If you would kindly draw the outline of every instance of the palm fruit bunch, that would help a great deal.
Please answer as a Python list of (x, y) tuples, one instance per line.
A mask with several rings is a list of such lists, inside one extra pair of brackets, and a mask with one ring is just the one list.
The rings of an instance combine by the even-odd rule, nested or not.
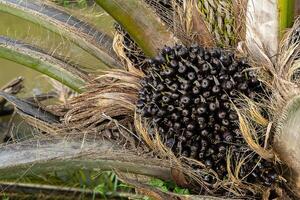
[[(204, 163), (206, 167), (215, 171), (222, 180), (228, 175), (226, 167), (226, 154), (230, 148), (232, 152), (232, 159), (237, 162), (241, 155), (250, 150), (242, 136), (238, 124), (238, 116), (236, 112), (232, 107), (232, 103), (236, 102), (240, 93), (254, 100), (264, 91), (263, 84), (259, 81), (255, 72), (251, 70), (245, 59), (237, 59), (233, 53), (217, 48), (203, 48), (197, 45), (193, 45), (189, 47), (181, 45), (177, 45), (174, 47), (165, 47), (155, 59), (150, 59), (146, 75), (141, 82), (142, 89), (140, 90), (137, 105), (138, 112), (144, 117), (151, 121), (165, 143), (177, 156), (183, 156), (195, 159)], [(246, 182), (254, 183), (260, 183), (269, 186), (276, 182), (277, 178), (277, 174), (272, 163), (260, 159), (259, 155), (253, 154), (247, 163), (241, 167), (240, 174), (242, 177), (247, 176)], [(206, 176), (205, 180), (211, 183), (215, 181), (211, 176)]]

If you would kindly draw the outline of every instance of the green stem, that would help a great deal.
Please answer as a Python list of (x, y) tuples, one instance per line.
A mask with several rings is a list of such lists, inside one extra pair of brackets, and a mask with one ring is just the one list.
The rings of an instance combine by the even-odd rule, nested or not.
[(49, 30), (53, 32), (63, 36), (71, 41), (90, 54), (94, 56), (109, 67), (121, 67), (117, 57), (112, 48), (113, 41), (111, 37), (97, 30), (84, 21), (82, 21), (70, 15), (63, 10), (59, 9), (46, 1), (38, 0), (28, 0), (24, 1), (16, 0), (0, 0), (0, 11), (8, 13), (40, 25)]
[(282, 35), (285, 30), (293, 25), (294, 15), (295, 4), (295, 0), (280, 0), (278, 1), (279, 7), (279, 14), (280, 34)]
[(163, 48), (165, 44), (166, 45), (172, 45), (176, 42), (176, 38), (174, 36), (155, 14), (144, 1), (136, 0), (96, 0), (97, 5), (98, 4), (118, 22), (122, 25), (134, 40), (142, 49), (146, 55), (151, 56), (155, 56), (159, 50)]
[(83, 88), (86, 84), (87, 75), (77, 69), (73, 66), (69, 64), (42, 51), (38, 49), (25, 44), (18, 41), (14, 40), (1, 36), (0, 37), (0, 57), (18, 63), (35, 70), (40, 72), (52, 78), (73, 89), (78, 92), (82, 92)]

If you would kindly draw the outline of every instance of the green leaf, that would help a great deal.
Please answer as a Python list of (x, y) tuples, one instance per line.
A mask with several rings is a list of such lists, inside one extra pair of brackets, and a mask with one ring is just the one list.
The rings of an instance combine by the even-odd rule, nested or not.
[(177, 186), (175, 187), (173, 192), (178, 194), (182, 194), (186, 195), (190, 194), (189, 190), (187, 189), (181, 188)]
[(157, 187), (161, 188), (162, 187), (165, 185), (165, 182), (159, 179), (151, 179), (149, 183), (151, 186)]
[(104, 183), (102, 183), (98, 185), (94, 190), (96, 192), (102, 194), (100, 195), (104, 195), (106, 192), (106, 188)]
[(7, 196), (6, 196), (5, 192), (2, 197), (2, 200), (8, 200), (11, 199)]

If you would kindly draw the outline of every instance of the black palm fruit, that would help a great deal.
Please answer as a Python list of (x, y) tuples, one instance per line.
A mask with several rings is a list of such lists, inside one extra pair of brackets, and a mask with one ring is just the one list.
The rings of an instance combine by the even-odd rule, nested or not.
[[(173, 150), (176, 155), (182, 155), (196, 159), (202, 162), (209, 168), (213, 169), (222, 178), (226, 178), (227, 173), (226, 166), (226, 154), (230, 148), (233, 152), (232, 159), (238, 161), (243, 153), (250, 150), (246, 143), (243, 139), (238, 126), (238, 117), (236, 111), (231, 108), (231, 101), (235, 102), (237, 95), (241, 93), (253, 99), (263, 92), (263, 87), (256, 75), (244, 59), (236, 59), (233, 53), (217, 48), (208, 49), (195, 45), (188, 47), (181, 45), (177, 45), (174, 47), (165, 47), (158, 56), (150, 60), (146, 75), (141, 82), (142, 88), (139, 93), (139, 99), (137, 107), (142, 116), (152, 120), (162, 138), (164, 139), (166, 145)], [(267, 161), (260, 159), (259, 155), (253, 153), (251, 159), (241, 167), (241, 176), (247, 176), (245, 180), (251, 183), (260, 183), (268, 186), (273, 184), (277, 179), (277, 174), (272, 164)]]

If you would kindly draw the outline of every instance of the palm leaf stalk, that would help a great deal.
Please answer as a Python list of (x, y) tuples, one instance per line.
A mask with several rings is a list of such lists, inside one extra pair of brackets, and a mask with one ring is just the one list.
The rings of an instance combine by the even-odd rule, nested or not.
[(294, 17), (295, 5), (295, 0), (279, 0), (279, 13), (280, 27), (280, 31), (281, 35), (282, 35), (284, 31), (288, 28), (290, 28), (293, 24)]
[[(24, 78), (22, 77), (18, 77), (16, 78), (5, 85), (1, 88), (0, 87), (0, 91), (5, 92), (9, 94), (15, 95), (19, 93), (23, 88), (24, 87), (23, 84)], [(3, 109), (5, 104), (6, 104), (6, 100), (4, 98), (0, 98), (0, 113), (1, 113)]]
[(53, 57), (53, 55), (48, 54), (41, 50), (30, 46), (24, 43), (1, 36), (0, 39), (0, 57), (4, 58), (23, 65), (40, 72), (62, 83), (78, 92), (82, 92), (88, 78), (87, 74), (80, 72), (80, 70), (74, 66), (65, 62), (64, 60), (57, 58)]
[(93, 190), (81, 189), (76, 188), (46, 185), (24, 183), (0, 182), (0, 187), (3, 188), (6, 195), (12, 198), (21, 199), (30, 199), (34, 198), (41, 199), (39, 198), (48, 199), (53, 199), (54, 195), (56, 200), (63, 199), (61, 200), (68, 199), (73, 199), (77, 197), (92, 199), (95, 198), (100, 199), (104, 197), (111, 199), (143, 199), (144, 197), (143, 195), (135, 194), (134, 193), (114, 191), (115, 192), (101, 192)]
[[(172, 179), (170, 169), (162, 164), (157, 164), (161, 161), (157, 160), (155, 164), (150, 162), (148, 164), (146, 160), (128, 152), (126, 157), (114, 144), (108, 141), (100, 141), (96, 143), (86, 137), (85, 141), (76, 139), (62, 141), (61, 138), (53, 138), (49, 139), (45, 138), (41, 138), (37, 141), (29, 141), (21, 143), (17, 146), (13, 145), (9, 145), (1, 147), (1, 152), (0, 156), (2, 161), (0, 168), (0, 176), (1, 180), (12, 180), (17, 179), (25, 173), (26, 175), (45, 174), (55, 171), (63, 171), (66, 167), (73, 171), (83, 168), (88, 169), (113, 170), (144, 175), (163, 179), (167, 181)], [(66, 160), (61, 160), (62, 157), (69, 158)], [(37, 144), (39, 144), (39, 148), (35, 148)], [(64, 149), (59, 148), (64, 145)], [(131, 161), (135, 159), (135, 163)]]
[[(128, 1), (116, 0), (112, 1), (108, 0), (96, 0), (97, 5), (98, 4), (117, 21), (123, 26), (125, 27), (128, 32), (134, 40), (142, 49), (146, 55), (151, 56), (155, 56), (159, 50), (165, 45), (173, 45), (176, 41), (175, 37), (154, 13), (145, 2), (141, 1), (129, 0)], [(141, 15), (141, 13), (147, 13), (147, 15)], [(144, 39), (147, 38), (147, 41)]]
[(48, 2), (46, 1), (36, 1), (30, 0), (26, 1), (10, 0), (0, 0), (0, 11), (5, 12), (11, 14), (40, 25), (49, 30), (53, 32), (63, 36), (71, 41), (80, 47), (88, 53), (92, 55), (105, 64), (109, 67), (119, 67), (121, 66), (116, 55), (112, 49), (112, 38), (91, 26), (88, 23), (78, 19)]
[[(130, 35), (141, 48), (147, 56), (157, 56), (149, 62), (150, 67), (148, 71), (132, 70), (126, 65), (124, 70), (110, 70), (93, 81), (86, 87), (86, 91), (70, 100), (68, 104), (56, 107), (53, 111), (62, 111), (61, 118), (61, 123), (55, 124), (67, 132), (59, 136), (67, 136), (71, 133), (78, 132), (100, 134), (102, 139), (109, 138), (110, 142), (120, 145), (142, 157), (148, 155), (149, 150), (156, 156), (147, 158), (151, 164), (157, 156), (166, 164), (172, 179), (182, 186), (194, 188), (193, 192), (203, 192), (212, 196), (229, 196), (245, 198), (249, 193), (253, 198), (268, 197), (274, 192), (284, 198), (288, 198), (286, 188), (290, 187), (297, 188), (297, 175), (293, 180), (274, 169), (282, 168), (281, 162), (298, 173), (298, 159), (289, 160), (284, 158), (286, 151), (288, 143), (280, 142), (285, 137), (293, 137), (299, 109), (285, 107), (291, 98), (296, 98), (300, 93), (298, 88), (299, 80), (298, 72), (299, 44), (297, 33), (298, 23), (292, 30), (287, 33), (288, 37), (279, 42), (269, 43), (270, 39), (263, 31), (267, 27), (275, 37), (279, 32), (278, 27), (277, 10), (270, 10), (265, 6), (257, 8), (253, 5), (248, 4), (247, 16), (253, 16), (252, 21), (246, 21), (246, 37), (238, 39), (245, 42), (245, 48), (238, 49), (240, 55), (248, 57), (248, 62), (240, 60), (227, 51), (217, 48), (207, 49), (194, 45), (188, 47), (177, 45), (170, 47), (163, 47), (179, 41), (164, 26), (150, 8), (140, 1), (105, 1), (95, 1), (106, 10)], [(180, 81), (179, 88), (175, 87), (174, 91), (189, 95), (188, 82), (184, 82), (185, 78), (192, 80), (197, 76), (193, 73), (184, 74), (186, 68), (199, 72), (193, 63), (206, 72), (201, 75), (206, 76), (208, 71), (204, 60), (212, 66), (218, 66), (218, 60), (223, 64), (222, 72), (226, 74), (223, 68), (228, 67), (228, 71), (234, 70), (236, 82), (240, 81), (259, 84), (255, 91), (242, 85), (237, 88), (243, 95), (233, 100), (234, 105), (227, 104), (225, 113), (215, 113), (216, 107), (220, 101), (210, 103), (209, 108), (213, 116), (209, 118), (219, 117), (225, 127), (229, 123), (223, 117), (235, 113), (232, 117), (238, 126), (234, 132), (239, 136), (234, 142), (240, 143), (242, 148), (238, 152), (231, 136), (224, 128), (214, 126), (214, 130), (219, 130), (225, 133), (221, 136), (227, 141), (230, 148), (225, 150), (226, 155), (222, 154), (225, 163), (222, 169), (214, 168), (210, 161), (198, 159), (201, 152), (194, 157), (186, 149), (193, 147), (194, 151), (198, 151), (194, 144), (183, 146), (183, 151), (172, 149), (171, 141), (166, 138), (164, 127), (157, 123), (161, 120), (155, 117), (151, 119), (153, 109), (146, 109), (146, 113), (141, 113), (145, 101), (151, 98), (145, 96), (167, 88), (167, 85), (173, 81)], [(87, 141), (85, 148), (90, 154), (78, 153), (77, 149), (72, 149), (76, 154), (68, 154), (67, 158), (72, 164), (77, 167), (86, 162), (93, 167), (93, 160), (91, 164), (86, 156), (102, 159), (100, 151)], [(153, 193), (157, 199), (170, 199), (170, 194), (156, 190), (135, 179), (124, 177), (124, 181), (149, 194)], [(33, 160), (28, 159), (23, 162), (29, 164), (38, 163), (37, 168), (44, 166), (52, 160), (38, 158)], [(10, 167), (9, 163), (16, 163), (13, 156), (6, 159), (7, 166), (2, 169), (20, 170), (22, 162)], [(191, 99), (198, 104), (201, 99), (188, 96), (181, 99), (182, 107), (187, 108)], [(180, 65), (170, 61), (174, 60), (182, 63), (177, 71), (182, 74), (171, 78), (172, 71), (168, 68)], [(195, 124), (188, 124), (186, 135), (180, 140), (184, 141), (193, 134)], [(266, 21), (259, 21), (259, 15), (269, 13), (267, 20), (273, 26), (266, 27), (262, 26)], [(217, 72), (211, 71), (216, 76), (211, 78), (211, 82), (218, 86), (222, 81)], [(58, 166), (68, 161), (60, 158), (67, 152), (63, 152), (53, 162)], [(178, 115), (161, 113), (166, 119), (178, 120)], [(237, 69), (232, 67), (227, 57), (246, 70)], [(120, 131), (117, 138), (112, 132), (106, 134), (105, 130), (112, 130), (112, 127)], [(205, 149), (213, 156), (215, 151), (213, 142), (212, 149)], [(185, 125), (178, 123), (172, 127), (175, 133), (177, 128)], [(156, 106), (166, 105), (159, 101), (153, 98)], [(278, 120), (278, 114), (282, 115), (283, 110), (286, 118)], [(196, 111), (200, 115), (206, 115), (202, 108)], [(178, 196), (179, 199), (193, 199), (193, 197)], [(232, 88), (232, 84), (228, 83), (221, 87)], [(199, 123), (205, 127), (203, 123), (206, 119), (199, 118)], [(202, 99), (212, 95), (203, 92)], [(277, 2), (273, 1), (269, 4), (277, 8)], [(211, 92), (216, 93), (220, 92), (216, 86)], [(201, 136), (206, 137), (209, 133), (201, 131)], [(213, 141), (219, 142), (222, 138), (213, 137)], [(20, 151), (13, 151), (17, 157), (21, 155)], [(203, 62), (195, 64), (195, 58)], [(199, 90), (193, 88), (193, 92), (199, 94)], [(172, 106), (168, 105), (168, 110), (175, 110)], [(163, 101), (170, 102), (168, 98), (163, 97)], [(218, 148), (218, 152), (223, 152), (224, 148)], [(30, 152), (36, 152), (33, 148), (29, 147)], [(258, 99), (253, 92), (258, 92)], [(207, 145), (201, 141), (202, 147)], [(213, 33), (212, 38), (218, 39)], [(233, 92), (230, 97), (236, 97)], [(146, 174), (154, 177), (152, 173)], [(182, 121), (187, 121), (183, 116)], [(222, 173), (227, 173), (223, 178)], [(259, 177), (253, 179), (247, 177)], [(262, 28), (255, 31), (257, 27)], [(245, 8), (245, 4), (240, 7)], [(163, 85), (158, 87), (158, 83)], [(202, 81), (203, 77), (199, 76)]]

